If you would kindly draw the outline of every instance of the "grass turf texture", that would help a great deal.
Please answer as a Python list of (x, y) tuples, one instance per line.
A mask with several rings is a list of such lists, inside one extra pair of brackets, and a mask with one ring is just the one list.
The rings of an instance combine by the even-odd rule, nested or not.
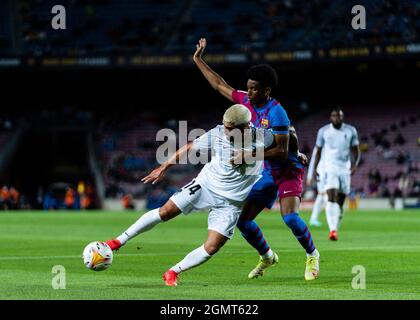
[[(185, 256), (190, 251), (200, 245), (206, 237), (207, 214), (192, 214), (187, 217), (181, 216), (172, 221), (157, 226), (152, 230), (134, 239), (114, 255), (113, 267), (105, 271), (96, 272), (86, 269), (82, 262), (81, 255), (84, 246), (91, 241), (104, 240), (117, 235), (138, 218), (139, 213), (117, 212), (87, 212), (80, 213), (58, 212), (30, 212), (0, 213), (0, 299), (420, 299), (420, 211), (401, 212), (350, 212), (346, 214), (338, 242), (329, 242), (325, 220), (322, 228), (311, 228), (315, 243), (321, 255), (321, 276), (313, 282), (304, 282), (305, 253), (285, 225), (277, 212), (265, 212), (256, 218), (273, 249), (279, 253), (280, 262), (261, 278), (252, 280), (247, 279), (247, 273), (257, 264), (258, 256), (236, 230), (234, 239), (228, 242), (223, 249), (205, 264), (182, 274), (180, 285), (176, 288), (163, 286), (162, 273)], [(55, 265), (64, 265), (66, 272), (66, 290), (53, 290), (51, 284), (53, 276), (51, 268)], [(357, 264), (366, 268), (366, 290), (352, 290), (352, 268)], [(302, 213), (302, 217), (307, 221), (310, 214)]]

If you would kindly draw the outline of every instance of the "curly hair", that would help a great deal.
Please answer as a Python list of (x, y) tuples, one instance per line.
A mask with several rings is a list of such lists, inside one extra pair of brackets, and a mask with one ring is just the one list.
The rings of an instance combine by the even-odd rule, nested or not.
[(278, 85), (278, 79), (277, 74), (274, 68), (267, 64), (258, 64), (260, 65), (255, 65), (249, 68), (247, 72), (247, 78), (256, 81), (258, 81), (261, 86), (261, 87), (266, 88), (266, 87), (273, 88)]

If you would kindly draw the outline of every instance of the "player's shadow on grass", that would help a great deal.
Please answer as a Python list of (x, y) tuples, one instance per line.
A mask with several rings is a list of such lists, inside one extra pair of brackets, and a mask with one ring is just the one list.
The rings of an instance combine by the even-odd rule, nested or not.
[[(275, 277), (270, 279), (270, 282), (282, 285), (300, 285), (321, 286), (328, 284), (329, 285), (334, 284), (351, 283), (351, 278), (345, 276), (341, 277), (333, 276), (320, 276), (315, 280), (311, 281), (307, 281), (302, 277)], [(266, 285), (267, 283), (262, 284)]]
[(152, 284), (135, 283), (129, 284), (121, 284), (117, 285), (115, 284), (109, 287), (112, 288), (122, 288), (141, 289), (150, 289), (161, 288), (165, 287), (163, 280), (162, 283)]

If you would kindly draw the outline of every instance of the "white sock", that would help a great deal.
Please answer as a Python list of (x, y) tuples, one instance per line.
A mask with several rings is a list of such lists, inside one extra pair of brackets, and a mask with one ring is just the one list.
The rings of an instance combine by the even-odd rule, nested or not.
[(121, 243), (123, 245), (129, 240), (139, 234), (149, 230), (153, 228), (154, 226), (162, 221), (159, 214), (159, 208), (147, 212), (144, 214), (133, 224), (123, 233), (117, 238)]
[(344, 216), (344, 208), (341, 208), (340, 206), (340, 213), (339, 215), (337, 228), (340, 227)]
[(330, 231), (334, 231), (333, 230), (337, 231), (340, 212), (340, 208), (338, 204), (337, 203), (328, 201), (326, 207), (326, 215), (327, 221)]
[(334, 230), (338, 230), (339, 221), (341, 212), (340, 205), (339, 207), (338, 203), (335, 203), (334, 208)]
[(316, 248), (312, 253), (307, 253), (307, 256), (315, 256), (319, 254)]
[(172, 270), (178, 273), (185, 271), (202, 264), (211, 258), (211, 255), (208, 254), (204, 247), (204, 245), (202, 245), (189, 253), (189, 254), (185, 256), (183, 260), (178, 263), (174, 266), (169, 269)]
[(272, 249), (271, 251), (271, 247), (265, 254), (261, 255), (261, 258), (264, 259), (268, 259), (272, 257), (273, 257), (273, 254), (274, 256)]
[(325, 198), (324, 195), (318, 194), (314, 203), (314, 204), (311, 217), (310, 216), (310, 221), (318, 221), (320, 213), (321, 213)]
[(334, 210), (335, 210), (334, 217), (335, 218), (334, 221), (335, 225), (334, 223), (334, 227), (335, 229), (334, 230), (338, 231), (340, 221), (341, 209), (338, 203), (336, 203)]

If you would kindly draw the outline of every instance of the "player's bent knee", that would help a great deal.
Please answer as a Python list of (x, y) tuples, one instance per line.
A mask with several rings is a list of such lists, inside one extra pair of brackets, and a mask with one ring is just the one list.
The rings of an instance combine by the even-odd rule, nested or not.
[(204, 242), (204, 247), (206, 251), (209, 255), (213, 255), (219, 251), (221, 249), (228, 239), (228, 238), (217, 232), (212, 230), (209, 230), (209, 234), (207, 239), (205, 243)]
[(244, 206), (241, 214), (239, 220), (242, 221), (250, 220), (254, 220), (258, 215), (266, 206), (266, 205), (260, 202), (246, 202)]
[(330, 189), (328, 190), (327, 191), (328, 201), (331, 202), (338, 203), (338, 193), (336, 189)]
[(219, 251), (222, 246), (222, 245), (217, 244), (213, 243), (207, 243), (207, 241), (204, 245), (204, 248), (209, 255), (213, 255)]
[(239, 219), (237, 224), (237, 228), (241, 231), (242, 235), (246, 235), (252, 230), (250, 230), (252, 226), (252, 221), (248, 220), (243, 220)]
[(177, 207), (173, 201), (169, 200), (160, 208), (159, 209), (159, 214), (162, 221), (167, 221), (175, 217), (181, 213), (181, 210)]
[(288, 197), (280, 200), (280, 211), (284, 219), (285, 216), (295, 212), (297, 212), (299, 211), (300, 203), (300, 199), (297, 197)]
[(341, 208), (343, 206), (346, 198), (346, 194), (340, 193), (338, 195), (338, 201), (337, 201)]

